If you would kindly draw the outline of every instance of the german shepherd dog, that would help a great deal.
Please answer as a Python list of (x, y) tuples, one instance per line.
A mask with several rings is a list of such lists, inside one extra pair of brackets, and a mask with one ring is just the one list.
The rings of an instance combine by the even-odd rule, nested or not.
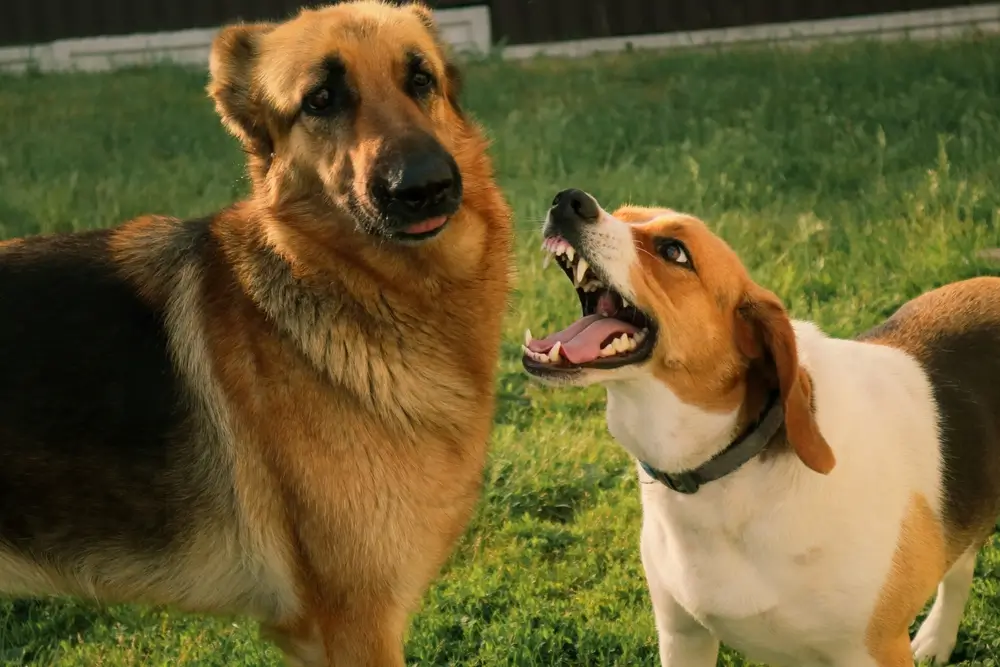
[(202, 220), (142, 217), (113, 229), (17, 239), (0, 246), (0, 592), (14, 596), (71, 595), (100, 601), (167, 605), (184, 611), (255, 616), (293, 665), (404, 665), (403, 640), (410, 615), (465, 529), (479, 495), (494, 402), (494, 377), (511, 273), (511, 211), (496, 185), (483, 133), (459, 108), (459, 75), (447, 57), (428, 7), (363, 0), (303, 11), (284, 23), (237, 24), (223, 28), (212, 44), (209, 91), (224, 124), (244, 145), (253, 189), (250, 197)]

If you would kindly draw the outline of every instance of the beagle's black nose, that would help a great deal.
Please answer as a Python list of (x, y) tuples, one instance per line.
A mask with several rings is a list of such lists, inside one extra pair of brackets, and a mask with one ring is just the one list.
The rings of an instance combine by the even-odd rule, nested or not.
[(578, 189), (567, 189), (558, 193), (553, 200), (550, 214), (554, 221), (567, 223), (578, 222), (592, 223), (597, 222), (600, 216), (600, 207), (598, 203), (592, 196)]

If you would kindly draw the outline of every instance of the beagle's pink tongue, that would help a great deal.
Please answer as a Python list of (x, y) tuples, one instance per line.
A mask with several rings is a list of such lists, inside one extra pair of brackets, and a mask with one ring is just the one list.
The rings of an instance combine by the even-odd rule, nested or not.
[(612, 336), (619, 337), (624, 333), (631, 336), (639, 330), (629, 323), (599, 314), (594, 314), (581, 318), (564, 330), (555, 333), (543, 339), (533, 340), (528, 346), (533, 352), (548, 353), (557, 342), (562, 343), (561, 353), (570, 363), (577, 364), (589, 362), (599, 358), (602, 344)]

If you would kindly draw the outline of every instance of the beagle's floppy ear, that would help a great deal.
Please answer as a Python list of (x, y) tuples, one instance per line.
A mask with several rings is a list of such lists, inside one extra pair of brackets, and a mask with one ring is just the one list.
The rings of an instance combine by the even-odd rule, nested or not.
[(254, 155), (268, 155), (271, 150), (271, 141), (266, 125), (264, 105), (253, 85), (253, 77), (260, 46), (260, 38), (275, 26), (271, 23), (247, 23), (227, 26), (221, 29), (213, 40), (209, 62), (210, 80), (208, 91), (226, 128), (243, 143), (245, 148)]
[(827, 475), (836, 465), (834, 453), (820, 431), (812, 409), (812, 383), (806, 371), (799, 366), (795, 336), (788, 314), (778, 297), (769, 291), (755, 285), (745, 295), (736, 313), (737, 344), (741, 352), (750, 360), (762, 360), (765, 364), (772, 365), (776, 374), (783, 406), (787, 437), (800, 460), (810, 469)]

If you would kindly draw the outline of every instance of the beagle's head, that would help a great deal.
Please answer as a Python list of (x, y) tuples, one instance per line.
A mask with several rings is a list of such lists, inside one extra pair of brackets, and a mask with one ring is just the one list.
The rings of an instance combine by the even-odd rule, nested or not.
[(709, 412), (738, 413), (747, 424), (758, 416), (771, 392), (778, 389), (784, 409), (788, 439), (805, 465), (824, 474), (833, 469), (835, 457), (819, 431), (813, 415), (811, 379), (798, 362), (795, 335), (787, 312), (775, 294), (754, 283), (734, 251), (699, 219), (669, 209), (626, 206), (609, 215), (592, 196), (578, 190), (565, 190), (557, 195), (545, 221), (543, 248), (552, 254), (573, 283), (582, 307), (582, 317), (565, 329), (535, 341), (527, 334), (522, 362), (527, 372), (541, 381), (555, 386), (621, 382), (652, 376), (685, 403)]

